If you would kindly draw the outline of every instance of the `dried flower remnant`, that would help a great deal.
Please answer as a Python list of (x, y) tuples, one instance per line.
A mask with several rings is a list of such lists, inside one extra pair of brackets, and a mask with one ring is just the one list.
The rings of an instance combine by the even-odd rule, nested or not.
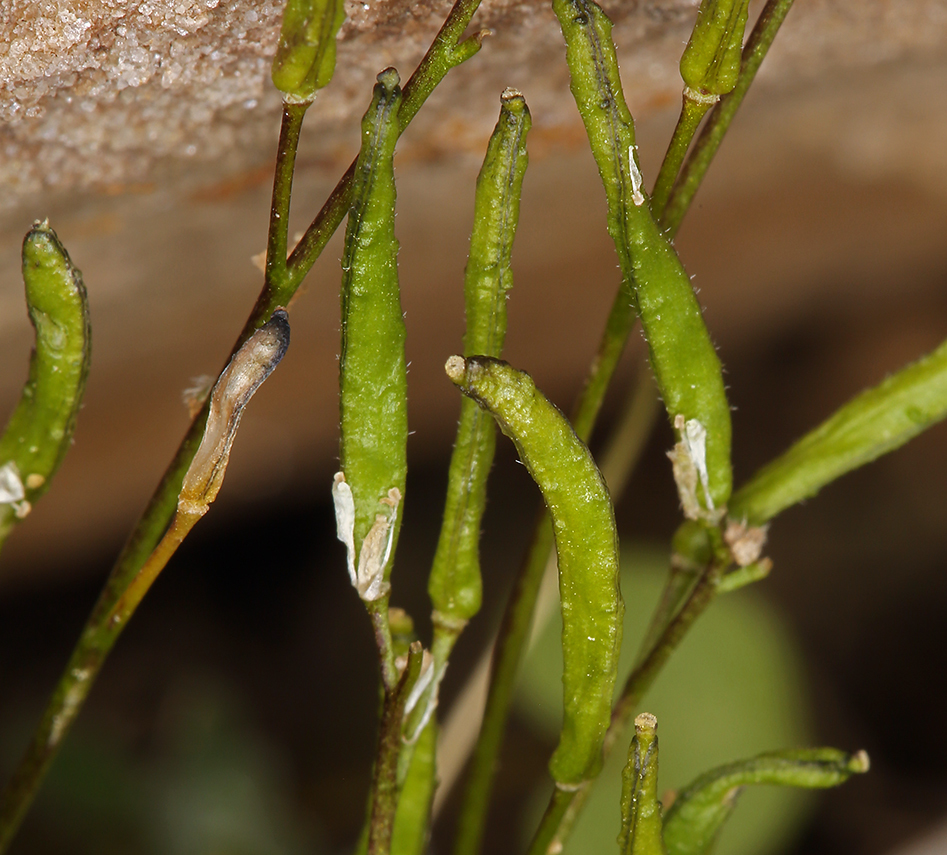
[(290, 333), (287, 313), (282, 309), (277, 309), (270, 320), (254, 333), (238, 351), (221, 374), (211, 394), (209, 413), (202, 441), (184, 477), (178, 503), (179, 512), (189, 515), (202, 516), (216, 497), (224, 477), (234, 437), (245, 407), (251, 398), (281, 360), (289, 344)]

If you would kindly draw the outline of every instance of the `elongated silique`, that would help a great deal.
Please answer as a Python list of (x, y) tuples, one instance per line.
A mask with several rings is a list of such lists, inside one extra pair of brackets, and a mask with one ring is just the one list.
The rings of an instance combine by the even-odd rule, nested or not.
[(732, 486), (730, 458), (731, 426), (720, 361), (710, 338), (689, 279), (673, 247), (656, 224), (649, 207), (638, 162), (633, 119), (624, 100), (614, 45), (611, 39), (611, 21), (592, 0), (555, 0), (553, 5), (564, 34), (571, 77), (571, 89), (582, 118), (605, 189), (608, 203), (608, 229), (616, 247), (629, 300), (636, 305), (648, 344), (652, 368), (671, 421), (683, 441), (683, 426), (696, 423), (704, 431), (706, 475), (696, 499), (707, 512), (725, 508)]
[(28, 380), (0, 441), (0, 544), (18, 518), (26, 515), (33, 504), (46, 492), (72, 441), (91, 359), (91, 331), (87, 296), (81, 275), (48, 222), (35, 222), (25, 238), (22, 250), (22, 267), (28, 313), (35, 332), (35, 344), (30, 359)]
[(622, 826), (618, 842), (621, 855), (665, 855), (662, 837), (661, 805), (658, 799), (659, 773), (657, 718), (649, 713), (641, 713), (635, 719), (635, 735), (629, 748), (627, 763), (622, 772), (622, 787), (621, 804)]
[(601, 767), (603, 738), (609, 725), (621, 638), (623, 607), (619, 584), (619, 565), (614, 513), (606, 486), (586, 446), (579, 440), (565, 416), (538, 391), (530, 376), (502, 361), (486, 357), (454, 357), (445, 365), (449, 378), (463, 391), (491, 413), (503, 433), (513, 440), (521, 459), (540, 489), (552, 519), (558, 559), (562, 619), (564, 716), (560, 742), (550, 762), (551, 775), (560, 787), (570, 788), (595, 776)]
[[(500, 357), (506, 333), (507, 322), (506, 301), (512, 285), (511, 254), (518, 220), (521, 189), (527, 163), (526, 136), (532, 122), (524, 97), (514, 90), (506, 90), (501, 99), (501, 113), (478, 178), (470, 253), (465, 273), (465, 321), (464, 354)], [(481, 521), (486, 503), (486, 485), (495, 450), (495, 426), (492, 418), (472, 400), (463, 397), (459, 425), (450, 467), (444, 517), (428, 587), (437, 622), (449, 628), (470, 619), (480, 608), (482, 592), (479, 555)]]
[(838, 410), (824, 422), (798, 441), (783, 454), (760, 470), (734, 494), (730, 512), (732, 517), (757, 526), (765, 523), (787, 508), (814, 495), (833, 480), (901, 446), (932, 425), (947, 417), (947, 341), (934, 351), (890, 376), (876, 386), (861, 393)]
[(392, 68), (379, 74), (371, 105), (362, 122), (362, 146), (356, 167), (355, 186), (346, 234), (342, 268), (342, 335), (340, 365), (341, 474), (336, 478), (337, 511), (340, 493), (349, 493), (352, 507), (350, 569), (357, 565), (369, 533), (375, 531), (368, 544), (373, 551), (370, 585), (374, 585), (369, 598), (376, 599), (390, 572), (390, 558), (399, 520), (398, 505), (404, 492), (407, 464), (407, 393), (404, 320), (401, 307), (397, 267), (398, 243), (394, 236), (395, 196), (393, 157), (398, 134), (397, 114), (401, 99), (398, 73)]
[(735, 807), (739, 790), (743, 785), (768, 784), (812, 789), (839, 786), (854, 774), (867, 772), (869, 759), (863, 751), (851, 754), (832, 748), (812, 748), (774, 752), (715, 768), (702, 775), (678, 794), (664, 819), (664, 839), (669, 855), (702, 855), (710, 851), (720, 829)]

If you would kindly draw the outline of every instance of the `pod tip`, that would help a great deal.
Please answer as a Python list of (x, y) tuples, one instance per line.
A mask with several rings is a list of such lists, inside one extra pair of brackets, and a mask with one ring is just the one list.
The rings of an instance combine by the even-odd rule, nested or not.
[(869, 756), (865, 750), (859, 750), (852, 755), (848, 765), (850, 770), (854, 773), (864, 773), (869, 771), (870, 767), (870, 760)]
[(639, 732), (647, 731), (652, 732), (657, 729), (657, 720), (656, 716), (650, 713), (644, 712), (636, 716), (634, 722), (636, 731)]
[(393, 67), (388, 67), (379, 73), (376, 78), (377, 82), (383, 86), (385, 90), (390, 92), (400, 85), (400, 76), (398, 71)]
[(449, 357), (445, 364), (445, 372), (452, 382), (457, 384), (461, 383), (464, 377), (466, 366), (465, 360), (462, 356), (456, 355)]

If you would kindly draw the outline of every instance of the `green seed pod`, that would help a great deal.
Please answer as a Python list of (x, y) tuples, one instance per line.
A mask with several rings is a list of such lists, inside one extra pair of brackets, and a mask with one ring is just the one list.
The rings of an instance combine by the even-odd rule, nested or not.
[(18, 519), (26, 516), (32, 506), (47, 490), (71, 443), (89, 369), (91, 350), (91, 334), (87, 296), (80, 274), (53, 230), (44, 221), (35, 223), (24, 239), (22, 251), (22, 266), (29, 317), (35, 331), (35, 345), (30, 358), (29, 374), (20, 399), (0, 440), (0, 544)]
[(316, 91), (329, 83), (334, 72), (336, 56), (336, 35), (345, 19), (344, 0), (287, 0), (277, 49), (272, 68), (272, 79), (276, 88), (283, 93), (286, 100), (301, 103), (312, 102)]
[(852, 775), (868, 771), (869, 761), (865, 751), (850, 754), (831, 748), (817, 748), (766, 753), (752, 759), (721, 766), (701, 776), (677, 795), (664, 820), (664, 839), (669, 855), (701, 855), (709, 851), (723, 823), (735, 807), (740, 788), (749, 784), (772, 784), (804, 788), (826, 788), (841, 785)]
[(540, 489), (551, 516), (557, 548), (562, 619), (564, 716), (560, 742), (549, 764), (552, 776), (560, 788), (570, 789), (595, 776), (601, 767), (603, 738), (609, 725), (621, 637), (623, 607), (619, 585), (619, 568), (614, 513), (606, 486), (586, 446), (577, 437), (567, 419), (536, 388), (530, 376), (493, 358), (452, 356), (444, 368), (452, 381), (494, 416), (502, 432), (513, 440), (521, 459)]
[(680, 64), (681, 75), (685, 85), (696, 93), (705, 93), (718, 96), (730, 92), (736, 84), (740, 68), (744, 33), (747, 21), (749, 0), (702, 0), (694, 29), (682, 56)]
[(572, 89), (605, 187), (608, 204), (608, 229), (616, 247), (629, 299), (636, 303), (649, 349), (651, 364), (668, 413), (679, 439), (675, 456), (677, 481), (687, 516), (715, 521), (728, 501), (732, 485), (730, 458), (731, 423), (720, 363), (702, 317), (700, 306), (677, 254), (654, 221), (642, 185), (635, 144), (634, 123), (623, 96), (614, 45), (611, 39), (611, 22), (592, 0), (553, 0), (566, 42)]
[(843, 406), (827, 420), (797, 442), (782, 455), (761, 469), (734, 495), (730, 509), (731, 518), (760, 526), (787, 508), (816, 494), (825, 486), (845, 474), (899, 447), (947, 415), (947, 341), (933, 352), (890, 376), (877, 386), (862, 393)]
[(656, 733), (657, 723), (656, 717), (649, 713), (641, 713), (635, 719), (635, 734), (629, 749), (628, 760), (622, 774), (622, 790), (621, 803), (622, 827), (618, 840), (621, 855), (665, 855), (662, 834), (661, 805), (658, 799), (658, 741)]
[(397, 272), (398, 243), (394, 236), (395, 194), (393, 155), (398, 134), (397, 113), (401, 98), (398, 73), (392, 68), (378, 75), (373, 101), (362, 122), (362, 146), (356, 168), (354, 195), (346, 233), (342, 267), (342, 337), (340, 363), (341, 472), (337, 474), (333, 490), (340, 538), (347, 546), (350, 577), (365, 601), (377, 600), (386, 594), (390, 559), (397, 536), (399, 504), (405, 488), (407, 432), (407, 392), (404, 325)]
[[(522, 94), (508, 89), (502, 94), (500, 118), (489, 143), (477, 184), (474, 225), (465, 277), (466, 330), (463, 353), (499, 357), (507, 328), (506, 299), (512, 285), (511, 252), (518, 220), (521, 189), (527, 163), (526, 136), (532, 120)], [(469, 619), (480, 609), (482, 588), (479, 561), (479, 542), (481, 521), (486, 502), (486, 485), (495, 450), (495, 428), (492, 419), (473, 401), (464, 397), (461, 402), (460, 421), (450, 467), (444, 518), (428, 586), (437, 622), (456, 625)]]

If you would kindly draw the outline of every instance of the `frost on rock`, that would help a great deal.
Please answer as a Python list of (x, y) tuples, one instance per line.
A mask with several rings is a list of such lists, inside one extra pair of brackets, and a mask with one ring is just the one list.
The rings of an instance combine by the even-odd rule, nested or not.
[(237, 143), (235, 136), (247, 134), (240, 114), (268, 94), (273, 105), (279, 101), (268, 85), (269, 59), (275, 49), (283, 3), (279, 0), (219, 4), (216, 0), (144, 0), (135, 4), (119, 0), (66, 0), (56, 3), (31, 0), (4, 0), (0, 14), (0, 121), (4, 126), (4, 144), (0, 150), (0, 179), (11, 192), (0, 199), (0, 208), (16, 201), (17, 196), (47, 186), (63, 188), (142, 180), (150, 173), (153, 159), (167, 155), (186, 156), (199, 151), (204, 160), (216, 161)]

